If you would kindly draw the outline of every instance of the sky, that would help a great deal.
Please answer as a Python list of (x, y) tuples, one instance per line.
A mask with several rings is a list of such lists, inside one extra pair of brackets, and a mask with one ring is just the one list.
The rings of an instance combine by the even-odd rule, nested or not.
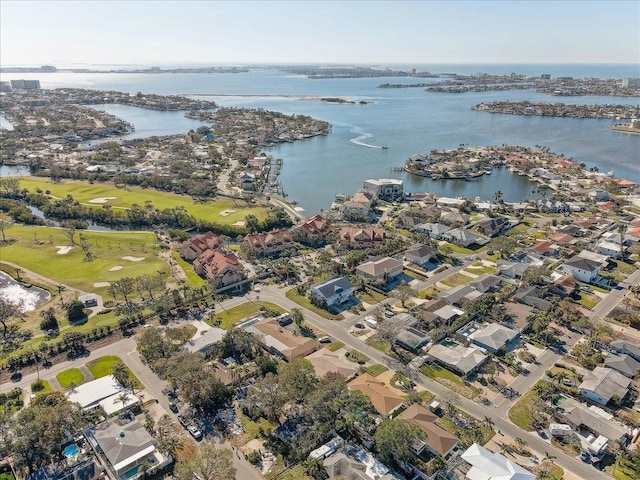
[(120, 64), (143, 65), (293, 63), (398, 64), (489, 63), (640, 63), (640, 1), (557, 0), (467, 1), (178, 1), (30, 1), (0, 0), (0, 65), (78, 65)]

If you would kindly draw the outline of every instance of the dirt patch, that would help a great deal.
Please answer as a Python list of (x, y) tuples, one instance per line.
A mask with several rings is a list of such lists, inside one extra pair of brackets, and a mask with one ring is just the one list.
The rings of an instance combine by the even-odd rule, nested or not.
[(55, 248), (59, 249), (58, 250), (57, 254), (62, 255), (69, 253), (69, 251), (74, 247), (72, 246), (56, 246)]
[(122, 256), (124, 257), (120, 257), (124, 260), (126, 260), (134, 262), (139, 262), (145, 260), (145, 257), (140, 257), (126, 256)]
[(114, 266), (110, 268), (109, 267), (109, 271), (117, 271), (122, 269), (124, 267), (120, 265), (116, 265)]
[(107, 197), (99, 197), (89, 200), (88, 203), (98, 204), (102, 204), (106, 203), (110, 200), (116, 199), (118, 197), (113, 197), (109, 196)]

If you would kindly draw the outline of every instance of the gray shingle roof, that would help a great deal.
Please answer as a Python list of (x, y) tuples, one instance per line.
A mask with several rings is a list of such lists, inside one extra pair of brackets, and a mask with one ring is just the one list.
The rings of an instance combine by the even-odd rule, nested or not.
[(346, 277), (339, 277), (341, 278), (332, 279), (319, 284), (313, 286), (326, 298), (330, 298), (339, 290), (347, 290), (354, 287), (350, 280)]

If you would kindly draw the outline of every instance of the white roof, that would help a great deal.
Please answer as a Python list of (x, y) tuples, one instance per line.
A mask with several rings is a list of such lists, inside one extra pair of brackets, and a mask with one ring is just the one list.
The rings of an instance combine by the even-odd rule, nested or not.
[(124, 403), (124, 406), (120, 398), (120, 394), (116, 394), (106, 398), (99, 402), (99, 404), (104, 410), (107, 415), (111, 415), (131, 406), (139, 402), (139, 398), (131, 393), (127, 393), (127, 398)]
[(462, 454), (462, 458), (469, 463), (473, 467), (466, 473), (468, 480), (535, 480), (535, 475), (503, 456), (492, 452), (475, 443)]
[(113, 395), (117, 395), (126, 389), (115, 380), (112, 374), (83, 384), (76, 387), (68, 394), (68, 399), (72, 402), (77, 402), (84, 408), (91, 408), (96, 406), (103, 400)]

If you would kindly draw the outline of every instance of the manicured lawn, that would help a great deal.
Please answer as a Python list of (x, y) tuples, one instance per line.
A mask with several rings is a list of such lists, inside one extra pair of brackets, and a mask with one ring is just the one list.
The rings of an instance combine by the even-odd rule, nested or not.
[(77, 368), (73, 368), (60, 372), (56, 377), (57, 381), (58, 381), (62, 388), (69, 388), (72, 384), (76, 386), (84, 382), (84, 377), (81, 371)]
[(260, 437), (260, 427), (266, 436), (275, 429), (275, 425), (270, 422), (266, 419), (261, 417), (255, 422), (245, 415), (241, 414), (239, 417), (241, 421), (243, 429), (245, 433), (245, 438), (247, 442)]
[(323, 317), (330, 320), (341, 320), (345, 318), (340, 314), (336, 315), (330, 313), (322, 309), (316, 307), (305, 297), (301, 295), (297, 294), (296, 290), (292, 288), (286, 292), (286, 297), (303, 307), (314, 312)]
[[(103, 356), (87, 363), (86, 366), (95, 378), (96, 379), (112, 374), (113, 366), (118, 363), (124, 363), (118, 356)], [(142, 388), (142, 385), (132, 372), (127, 368), (130, 376), (133, 380), (135, 385), (134, 388), (138, 389)]]
[(492, 267), (482, 266), (472, 266), (464, 269), (470, 273), (477, 275), (488, 274), (495, 274), (497, 271), (497, 269)]
[[(260, 221), (267, 217), (268, 209), (264, 207), (250, 207), (240, 200), (235, 205), (231, 199), (221, 197), (206, 203), (197, 203), (189, 196), (134, 187), (117, 188), (112, 185), (69, 180), (64, 180), (60, 183), (52, 183), (48, 178), (30, 177), (21, 177), (20, 182), (20, 189), (26, 188), (33, 193), (38, 188), (44, 191), (49, 190), (52, 195), (58, 198), (64, 198), (70, 194), (76, 201), (101, 208), (103, 204), (89, 203), (91, 200), (104, 197), (116, 197), (108, 200), (105, 204), (127, 209), (136, 204), (145, 208), (146, 202), (150, 201), (155, 209), (161, 210), (178, 207), (184, 207), (189, 214), (199, 219), (204, 219), (223, 224), (232, 224), (238, 221), (243, 221), (247, 215), (254, 214)], [(223, 211), (227, 215), (220, 215)]]
[(187, 278), (186, 282), (188, 286), (193, 287), (198, 287), (204, 285), (207, 281), (201, 277), (196, 273), (192, 264), (184, 260), (177, 251), (173, 250), (171, 253), (172, 257), (176, 262), (179, 267), (184, 271)]
[(247, 302), (235, 307), (217, 313), (211, 318), (207, 319), (207, 323), (212, 324), (216, 317), (220, 317), (222, 321), (219, 328), (230, 329), (237, 323), (260, 312), (260, 307), (262, 306), (282, 314), (286, 311), (279, 306), (269, 302)]
[[(154, 253), (155, 236), (149, 232), (112, 232), (88, 230), (78, 231), (75, 238), (77, 243), (81, 233), (89, 243), (93, 261), (85, 261), (85, 256), (79, 246), (74, 246), (67, 254), (58, 254), (59, 249), (55, 246), (68, 246), (70, 242), (61, 228), (38, 226), (13, 225), (5, 230), (6, 236), (17, 240), (12, 244), (2, 247), (1, 260), (14, 263), (50, 279), (55, 284), (62, 283), (81, 290), (106, 295), (107, 287), (94, 287), (95, 282), (107, 282), (125, 277), (136, 277), (146, 274), (157, 275), (159, 271), (169, 273), (169, 266)], [(143, 258), (139, 261), (133, 261), (122, 257)], [(117, 266), (122, 268), (112, 269)]]
[(510, 408), (508, 412), (509, 419), (515, 424), (526, 431), (534, 431), (532, 424), (535, 420), (532, 414), (535, 409), (534, 404), (537, 397), (536, 393), (532, 391), (527, 393)]
[(31, 387), (31, 391), (37, 395), (35, 396), (39, 395), (53, 391), (48, 381), (46, 380), (40, 380), (41, 384), (41, 389), (37, 390), (38, 389), (34, 389), (34, 387), (37, 382), (37, 381), (32, 382)]
[(329, 344), (325, 344), (325, 348), (331, 351), (332, 352), (334, 352), (338, 350), (343, 347), (344, 347), (345, 344), (342, 342), (333, 342)]
[(446, 242), (442, 242), (440, 246), (446, 246), (451, 249), (451, 251), (458, 253), (467, 254), (471, 254), (476, 253), (475, 251), (470, 249), (464, 248), (454, 244)]
[(366, 367), (365, 371), (371, 375), (371, 376), (376, 377), (381, 374), (388, 370), (384, 365), (379, 364), (376, 364)]
[(468, 283), (474, 279), (471, 277), (460, 273), (456, 273), (448, 277), (440, 282), (451, 287), (454, 287)]
[(376, 349), (385, 353), (389, 350), (389, 344), (385, 341), (381, 339), (376, 335), (374, 335), (366, 339), (365, 343), (375, 348)]
[(464, 382), (456, 375), (445, 368), (434, 365), (424, 365), (419, 369), (424, 375), (431, 378), (435, 380), (442, 379), (448, 380), (448, 381), (461, 386), (464, 386)]

